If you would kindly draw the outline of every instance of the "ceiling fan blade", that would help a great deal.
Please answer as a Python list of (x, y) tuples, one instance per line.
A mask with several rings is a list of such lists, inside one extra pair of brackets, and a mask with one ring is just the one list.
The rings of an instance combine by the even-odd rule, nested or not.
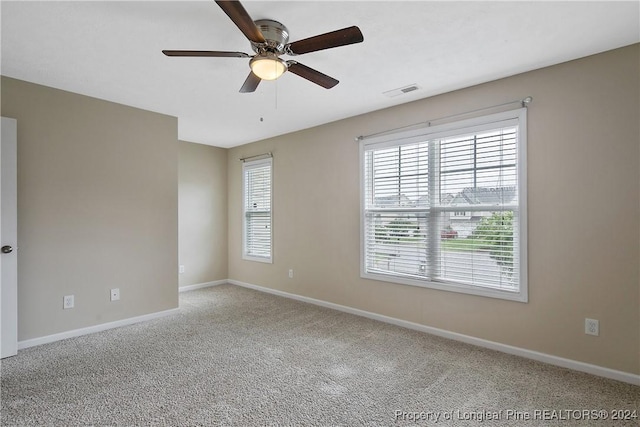
[(250, 72), (239, 92), (242, 93), (247, 93), (254, 92), (261, 81), (262, 80), (258, 77), (252, 72)]
[(252, 56), (242, 52), (211, 51), (206, 51), (184, 50), (165, 50), (161, 51), (167, 56), (186, 57), (229, 57), (248, 58)]
[(346, 28), (290, 43), (285, 48), (286, 52), (291, 55), (298, 55), (311, 52), (332, 48), (358, 43), (362, 42), (364, 39), (360, 29), (356, 26)]
[(291, 72), (299, 76), (323, 87), (329, 89), (333, 87), (339, 83), (339, 81), (331, 77), (309, 67), (299, 63), (295, 61), (287, 61), (288, 69)]
[(247, 12), (239, 1), (231, 0), (216, 0), (216, 2), (220, 8), (224, 11), (246, 37), (251, 41), (255, 43), (265, 43), (266, 41), (263, 35)]

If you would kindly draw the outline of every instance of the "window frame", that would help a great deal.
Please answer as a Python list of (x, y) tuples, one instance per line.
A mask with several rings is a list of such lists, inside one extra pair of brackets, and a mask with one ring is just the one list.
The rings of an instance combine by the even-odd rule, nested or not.
[[(273, 157), (263, 159), (243, 161), (242, 168), (242, 259), (245, 260), (266, 263), (273, 263)], [(252, 169), (262, 167), (265, 165), (269, 165), (269, 208), (268, 212), (269, 216), (269, 256), (262, 256), (248, 253), (247, 243), (248, 243), (248, 223), (247, 219), (251, 212), (247, 210), (247, 180), (248, 176), (247, 172)]]
[[(527, 159), (527, 108), (512, 110), (438, 125), (395, 131), (360, 139), (359, 147), (360, 197), (360, 274), (362, 278), (454, 292), (528, 303), (527, 230)], [(518, 236), (518, 243), (514, 245), (514, 251), (519, 257), (518, 291), (451, 282), (435, 281), (404, 276), (400, 274), (373, 272), (367, 271), (366, 233), (367, 209), (366, 202), (365, 152), (374, 147), (376, 149), (392, 147), (459, 135), (471, 132), (475, 133), (498, 128), (512, 121), (517, 127), (517, 167), (518, 206), (517, 210)], [(433, 238), (432, 232), (426, 238)]]

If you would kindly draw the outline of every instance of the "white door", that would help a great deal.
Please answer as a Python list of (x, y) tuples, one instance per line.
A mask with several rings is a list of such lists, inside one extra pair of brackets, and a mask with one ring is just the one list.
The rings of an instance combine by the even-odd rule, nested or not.
[(0, 294), (0, 328), (1, 332), (0, 347), (0, 358), (17, 355), (17, 123), (15, 119), (1, 117), (0, 171), (0, 186), (1, 190), (0, 205), (1, 216), (0, 225), (0, 275), (1, 279)]

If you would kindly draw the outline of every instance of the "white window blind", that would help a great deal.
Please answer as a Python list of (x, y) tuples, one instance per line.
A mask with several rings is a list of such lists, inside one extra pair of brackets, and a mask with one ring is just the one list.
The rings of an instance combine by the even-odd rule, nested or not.
[(445, 125), (402, 132), (361, 142), (362, 180), (362, 277), (517, 300), (526, 302), (526, 199), (525, 194), (526, 108)]
[(271, 262), (272, 256), (272, 158), (253, 161), (247, 161), (243, 163), (243, 199), (244, 203), (243, 234), (243, 258), (254, 261)]

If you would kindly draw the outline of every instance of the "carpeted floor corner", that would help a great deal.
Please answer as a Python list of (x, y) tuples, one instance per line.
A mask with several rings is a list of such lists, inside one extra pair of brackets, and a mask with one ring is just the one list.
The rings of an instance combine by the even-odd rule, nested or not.
[(146, 425), (171, 426), (361, 426), (422, 425), (487, 426), (580, 425), (613, 426), (640, 425), (638, 419), (612, 420), (611, 414), (640, 414), (640, 387), (580, 373), (433, 336), (360, 317), (230, 285), (224, 285), (180, 294), (180, 312), (165, 318), (22, 350), (14, 357), (1, 361), (1, 421), (3, 426), (123, 426)]

